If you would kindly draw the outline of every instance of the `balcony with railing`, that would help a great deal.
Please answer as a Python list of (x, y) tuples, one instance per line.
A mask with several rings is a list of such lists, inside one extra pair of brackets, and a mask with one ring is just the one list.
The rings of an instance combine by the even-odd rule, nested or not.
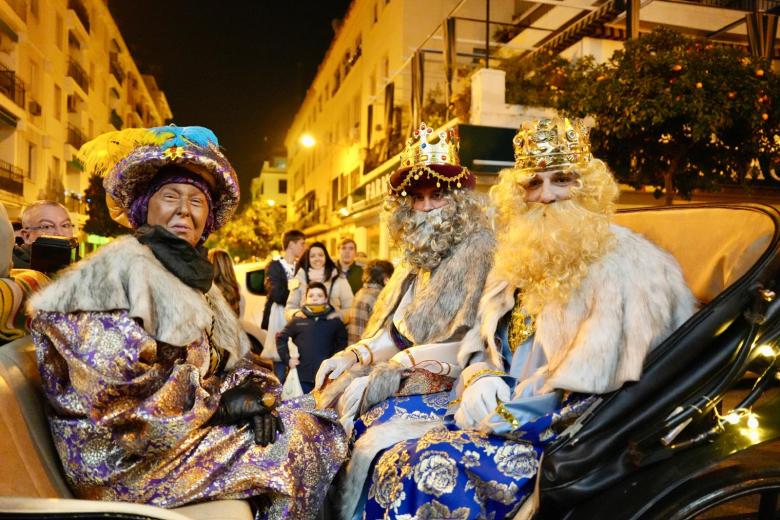
[(306, 229), (323, 223), (323, 218), (325, 214), (324, 207), (317, 207), (312, 211), (301, 216), (301, 217), (297, 223), (297, 227), (300, 229)]
[(87, 94), (89, 90), (89, 77), (86, 72), (80, 64), (74, 60), (70, 60), (68, 66), (68, 76), (72, 78), (82, 89)]
[(78, 149), (87, 141), (84, 135), (78, 128), (73, 125), (68, 125), (67, 132), (67, 136), (66, 143)]
[(121, 130), (124, 125), (123, 121), (120, 115), (114, 110), (112, 110), (109, 119), (109, 123), (113, 126), (118, 130)]
[(23, 172), (21, 169), (5, 161), (0, 160), (0, 189), (4, 190), (19, 196), (23, 196), (24, 177)]
[(708, 7), (712, 7), (749, 12), (754, 11), (764, 12), (773, 10), (780, 6), (780, 0), (675, 0), (685, 3), (694, 4)]
[(73, 10), (76, 16), (79, 20), (88, 34), (90, 31), (90, 24), (88, 11), (82, 2), (78, 0), (68, 0), (68, 9)]
[(124, 70), (119, 62), (118, 53), (112, 52), (109, 59), (109, 68), (110, 72), (116, 79), (120, 85), (124, 82), (125, 78), (125, 74)]
[(24, 83), (16, 76), (15, 71), (11, 70), (4, 66), (0, 65), (0, 93), (4, 94), (18, 106), (23, 108), (25, 107), (26, 93)]

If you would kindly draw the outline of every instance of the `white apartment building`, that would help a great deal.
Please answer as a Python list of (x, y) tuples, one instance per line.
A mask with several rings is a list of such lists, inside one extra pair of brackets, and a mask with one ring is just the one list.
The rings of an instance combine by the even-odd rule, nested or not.
[(172, 115), (164, 94), (158, 87), (154, 78), (140, 73), (109, 11), (105, 0), (0, 0), (0, 200), (6, 207), (12, 219), (17, 217), (25, 203), (44, 198), (59, 200), (67, 206), (80, 225), (86, 220), (86, 206), (83, 195), (89, 180), (73, 160), (77, 150), (86, 141), (104, 132), (130, 126), (159, 126), (171, 119)]
[[(588, 54), (605, 61), (630, 36), (664, 25), (692, 35), (736, 45), (749, 45), (745, 17), (757, 7), (760, 12), (780, 9), (780, 0), (605, 0), (425, 0), (353, 0), (286, 135), (289, 186), (288, 221), (311, 237), (325, 242), (333, 253), (339, 237), (350, 235), (370, 257), (390, 257), (385, 228), (378, 221), (389, 175), (398, 164), (398, 154), (416, 122), (422, 120), (435, 127), (457, 126), (461, 137), (461, 161), (477, 174), (479, 190), (486, 190), (494, 181), (496, 171), (513, 163), (511, 138), (522, 120), (545, 116), (546, 110), (505, 104), (503, 71), (484, 67), (487, 47), (493, 68), (503, 56), (540, 52), (562, 54), (569, 59)], [(651, 197), (643, 195), (629, 204), (653, 204)]]
[(260, 174), (252, 180), (251, 187), (251, 196), (253, 201), (259, 201), (270, 206), (287, 207), (287, 156), (274, 156), (268, 161), (264, 161)]
[[(291, 225), (300, 228), (310, 236), (324, 241), (333, 252), (340, 237), (353, 236), (360, 250), (372, 257), (388, 255), (387, 237), (379, 223), (380, 201), (384, 193), (383, 176), (390, 166), (385, 159), (392, 159), (401, 149), (406, 136), (410, 135), (412, 78), (410, 60), (416, 49), (426, 42), (432, 47), (441, 48), (441, 36), (434, 35), (444, 19), (459, 2), (455, 0), (356, 0), (351, 4), (287, 133), (285, 143), (288, 153), (288, 219)], [(430, 55), (426, 66), (426, 93), (441, 91), (444, 73), (440, 66), (442, 55)], [(464, 24), (459, 30), (459, 38), (469, 50), (483, 49), (484, 28), (477, 24)], [(513, 7), (508, 4), (496, 7), (495, 13), (506, 18), (511, 16)], [(461, 16), (478, 16), (484, 5), (460, 11)], [(300, 142), (304, 134), (309, 141)]]

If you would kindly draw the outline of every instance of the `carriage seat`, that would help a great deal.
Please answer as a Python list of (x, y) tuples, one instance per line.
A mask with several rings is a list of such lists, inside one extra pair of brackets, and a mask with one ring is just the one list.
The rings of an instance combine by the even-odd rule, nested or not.
[(117, 502), (79, 500), (74, 498), (65, 481), (59, 458), (53, 445), (45, 412), (45, 400), (41, 388), (32, 339), (28, 336), (0, 347), (0, 460), (2, 464), (2, 476), (0, 480), (0, 517), (24, 518), (23, 513), (40, 519), (58, 514), (58, 518), (96, 517), (97, 513), (124, 518), (133, 517), (166, 520), (251, 520), (253, 516), (248, 502), (240, 500), (219, 500), (168, 510), (152, 506)]
[(771, 217), (757, 206), (745, 205), (736, 206), (694, 205), (683, 205), (671, 207), (621, 211), (615, 215), (614, 223), (634, 230), (674, 256), (680, 264), (687, 283), (701, 306), (708, 303), (741, 277), (753, 266), (767, 249), (775, 232), (775, 226)]

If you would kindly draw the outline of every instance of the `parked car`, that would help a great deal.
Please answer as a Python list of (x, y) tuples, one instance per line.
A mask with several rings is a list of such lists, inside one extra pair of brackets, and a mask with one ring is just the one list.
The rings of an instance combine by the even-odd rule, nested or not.
[(254, 348), (259, 353), (265, 342), (265, 331), (261, 329), (263, 311), (266, 303), (265, 280), (265, 270), (266, 262), (249, 262), (238, 264), (234, 266), (235, 273), (244, 302), (243, 310), (239, 319), (242, 326), (249, 336)]

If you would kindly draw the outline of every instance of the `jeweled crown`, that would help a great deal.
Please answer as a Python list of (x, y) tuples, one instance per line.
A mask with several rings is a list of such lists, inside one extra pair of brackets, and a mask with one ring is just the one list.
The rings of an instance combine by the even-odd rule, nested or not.
[(401, 155), (401, 168), (425, 165), (444, 164), (460, 165), (460, 160), (458, 155), (459, 139), (454, 129), (449, 129), (438, 133), (438, 142), (432, 144), (428, 140), (433, 133), (433, 129), (429, 127), (423, 122), (413, 133), (413, 137), (408, 138), (406, 146)]
[(556, 118), (550, 119), (544, 119), (523, 123), (513, 140), (515, 155), (515, 169), (520, 171), (529, 170), (539, 170), (587, 164), (592, 158), (587, 129), (581, 119)]

